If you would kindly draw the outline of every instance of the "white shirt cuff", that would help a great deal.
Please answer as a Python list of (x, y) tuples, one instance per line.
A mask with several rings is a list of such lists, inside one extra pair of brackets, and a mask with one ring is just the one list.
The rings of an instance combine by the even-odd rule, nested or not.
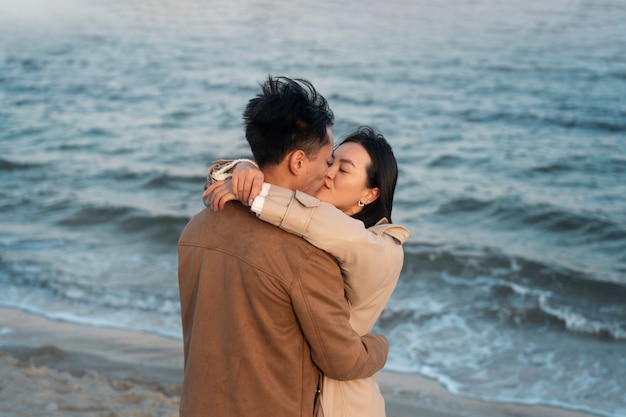
[(265, 199), (269, 192), (271, 184), (264, 182), (260, 193), (253, 201), (251, 207), (250, 206), (251, 211), (257, 214), (257, 216), (261, 214), (265, 203)]

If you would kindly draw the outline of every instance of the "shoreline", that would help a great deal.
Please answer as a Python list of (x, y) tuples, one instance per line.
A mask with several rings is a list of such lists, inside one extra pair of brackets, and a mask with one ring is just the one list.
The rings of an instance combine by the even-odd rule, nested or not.
[[(51, 320), (15, 309), (0, 307), (0, 371), (5, 382), (0, 382), (0, 415), (7, 412), (14, 416), (66, 416), (70, 415), (93, 416), (177, 416), (183, 372), (182, 341), (152, 334), (91, 326)], [(382, 371), (376, 376), (385, 399), (388, 417), (592, 417), (596, 415), (553, 407), (481, 401), (453, 395), (435, 381), (417, 375)]]

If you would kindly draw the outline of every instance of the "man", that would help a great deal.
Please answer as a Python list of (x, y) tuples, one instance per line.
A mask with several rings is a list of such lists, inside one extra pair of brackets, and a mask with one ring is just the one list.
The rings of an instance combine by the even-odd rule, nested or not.
[[(229, 416), (262, 417), (314, 416), (321, 372), (339, 381), (367, 377), (384, 367), (388, 350), (387, 340), (381, 335), (359, 336), (349, 325), (349, 313), (340, 270), (334, 258), (297, 237), (256, 219), (249, 209), (238, 203), (231, 203), (221, 212), (206, 209), (193, 217), (183, 231), (179, 241), (179, 281), (185, 357), (185, 371), (181, 400), (181, 417)], [(249, 101), (244, 113), (247, 140), (267, 182), (312, 194), (321, 187), (325, 173), (332, 162), (333, 138), (331, 130), (333, 115), (323, 97), (306, 81), (270, 77), (262, 87), (262, 94)]]

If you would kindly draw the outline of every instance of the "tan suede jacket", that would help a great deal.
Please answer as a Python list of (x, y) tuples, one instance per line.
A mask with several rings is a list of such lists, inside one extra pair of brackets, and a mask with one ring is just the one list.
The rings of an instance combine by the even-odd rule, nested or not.
[(181, 417), (230, 416), (265, 416), (288, 417), (313, 415), (320, 372), (339, 380), (348, 380), (368, 377), (383, 367), (388, 351), (387, 339), (379, 335), (359, 335), (349, 324), (350, 311), (344, 296), (344, 285), (339, 268), (334, 258), (300, 238), (261, 221), (245, 207), (237, 203), (229, 203), (225, 210), (216, 213), (207, 209), (193, 216), (179, 238), (179, 282), (185, 359), (184, 378), (180, 407)]
[[(376, 225), (366, 230), (363, 223), (348, 216), (333, 206), (308, 195), (272, 185), (258, 214), (259, 218), (305, 239), (316, 246), (329, 252), (338, 260), (344, 277), (346, 293), (351, 305), (350, 325), (362, 335), (371, 332), (393, 292), (400, 276), (404, 256), (402, 246), (410, 234), (405, 227), (388, 223), (387, 219), (383, 219)], [(325, 417), (349, 417), (356, 416), (385, 417), (385, 404), (374, 376), (342, 382), (325, 375), (322, 392), (322, 405)]]

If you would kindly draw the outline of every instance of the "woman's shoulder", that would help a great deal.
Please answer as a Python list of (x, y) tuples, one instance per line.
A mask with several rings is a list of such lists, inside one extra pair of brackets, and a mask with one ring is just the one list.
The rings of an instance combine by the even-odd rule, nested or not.
[(386, 218), (383, 218), (375, 225), (367, 229), (368, 230), (379, 235), (385, 234), (390, 236), (394, 238), (399, 244), (403, 244), (408, 238), (411, 232), (405, 227), (400, 225), (390, 223)]

